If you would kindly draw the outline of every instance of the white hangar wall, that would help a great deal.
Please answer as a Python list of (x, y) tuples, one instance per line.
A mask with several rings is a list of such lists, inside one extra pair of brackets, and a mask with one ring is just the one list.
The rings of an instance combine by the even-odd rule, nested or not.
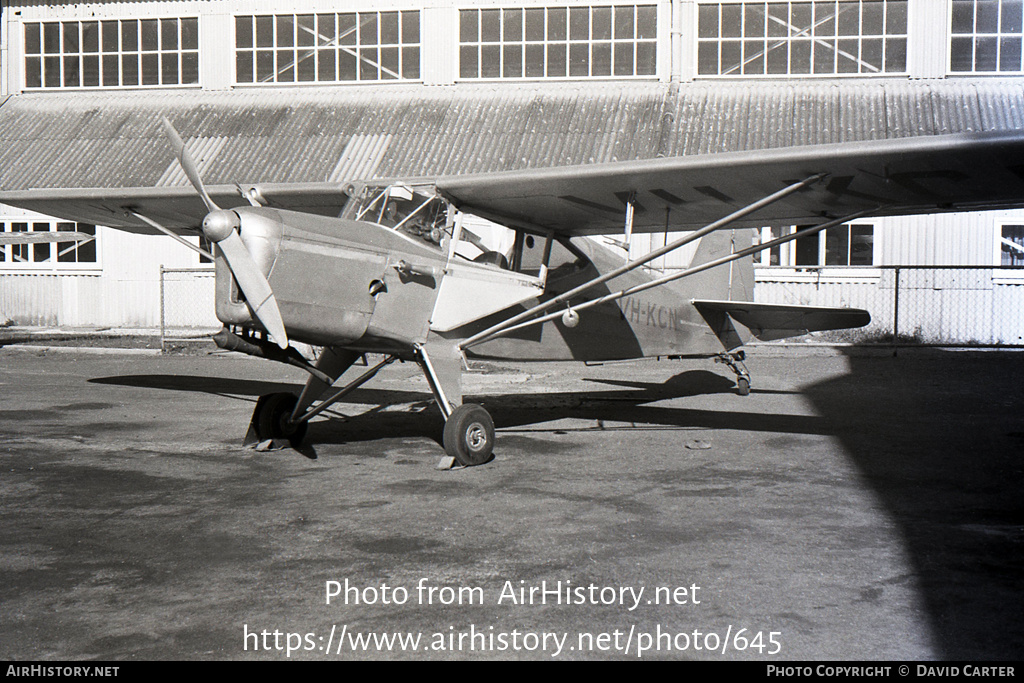
[[(227, 89), (235, 83), (234, 41), (224, 39), (236, 35), (235, 16), (252, 15), (411, 11), (418, 12), (420, 65), (415, 79), (427, 85), (449, 85), (467, 78), (460, 66), (460, 14), (480, 10), (577, 8), (633, 5), (652, 8), (657, 18), (654, 69), (641, 74), (664, 81), (714, 77), (735, 77), (737, 73), (715, 73), (700, 61), (709, 36), (698, 33), (698, 24), (711, 9), (721, 8), (722, 35), (729, 39), (772, 38), (778, 34), (766, 28), (752, 33), (745, 29), (741, 36), (733, 30), (744, 18), (732, 8), (745, 4), (785, 9), (787, 20), (797, 21), (802, 7), (792, 11), (790, 0), (605, 0), (590, 2), (559, 0), (462, 0), (300, 0), (286, 7), (268, 0), (154, 1), (129, 1), (70, 3), (47, 3), (34, 0), (7, 0), (3, 20), (3, 93), (17, 93), (26, 85), (20, 62), (25, 55), (21, 29), (26, 22), (54, 20), (107, 20), (129, 18), (197, 17), (199, 21), (198, 31), (200, 76), (196, 85), (205, 89)], [(950, 73), (950, 43), (934, 39), (936, 35), (949, 35), (954, 6), (969, 2), (991, 3), (998, 0), (839, 0), (839, 3), (878, 6), (883, 13), (892, 12), (886, 5), (896, 5), (901, 23), (895, 34), (904, 39), (898, 67), (889, 66), (882, 71), (914, 78), (940, 78)], [(876, 75), (872, 69), (838, 68), (837, 76)], [(747, 68), (738, 71), (744, 77), (770, 75)], [(857, 37), (833, 31), (831, 39)], [(790, 74), (784, 74), (817, 77), (823, 74)]]
[[(12, 322), (32, 326), (152, 329), (159, 327), (161, 311), (160, 268), (202, 269), (196, 253), (165, 237), (131, 234), (98, 226), (96, 235), (97, 260), (87, 264), (68, 264), (47, 262), (16, 268), (1, 268), (8, 263), (0, 263), (0, 324)], [(190, 326), (214, 326), (212, 277), (188, 292), (199, 294), (188, 303), (198, 309), (190, 319)], [(0, 220), (8, 224), (22, 221), (47, 222), (51, 219), (10, 207), (1, 207)]]
[(831, 306), (851, 306), (870, 310), (873, 321), (866, 330), (824, 336), (831, 339), (861, 341), (867, 339), (882, 341), (897, 336), (900, 340), (920, 343), (1024, 346), (1024, 271), (1003, 267), (1002, 231), (1024, 223), (1024, 214), (1019, 211), (992, 211), (975, 213), (883, 218), (875, 221), (873, 265), (852, 267), (760, 267), (755, 270), (755, 299), (763, 302)]

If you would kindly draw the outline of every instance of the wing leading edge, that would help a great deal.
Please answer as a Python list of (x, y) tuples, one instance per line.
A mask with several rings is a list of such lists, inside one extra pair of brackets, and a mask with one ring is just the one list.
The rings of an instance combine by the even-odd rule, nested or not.
[(550, 229), (562, 235), (612, 234), (623, 230), (627, 202), (633, 201), (633, 232), (696, 229), (795, 182), (823, 173), (825, 179), (745, 218), (736, 226), (799, 225), (868, 210), (877, 216), (1024, 207), (1024, 131), (993, 134), (961, 134), (785, 148), (449, 177), (437, 179), (438, 190), (461, 209), (500, 222)]
[[(59, 218), (146, 234), (159, 234), (156, 230), (130, 212), (138, 213), (180, 234), (195, 234), (208, 211), (202, 199), (190, 185), (142, 188), (110, 188), (36, 189), (21, 191), (0, 191), (0, 203), (18, 207)], [(261, 199), (273, 207), (325, 215), (339, 215), (348, 198), (343, 186), (336, 183), (305, 183), (301, 184), (268, 184), (255, 186)], [(238, 186), (220, 185), (206, 188), (213, 201), (225, 208), (250, 205)]]

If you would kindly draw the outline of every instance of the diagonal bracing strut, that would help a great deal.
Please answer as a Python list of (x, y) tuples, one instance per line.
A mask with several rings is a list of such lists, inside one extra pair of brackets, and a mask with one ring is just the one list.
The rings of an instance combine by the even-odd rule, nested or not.
[(814, 175), (790, 185), (696, 231), (688, 234), (640, 258), (628, 262), (622, 266), (580, 285), (573, 289), (544, 302), (478, 333), (461, 342), (459, 348), (463, 350), (484, 342), (530, 317), (568, 300), (582, 292), (636, 269), (649, 262), (730, 224), (754, 212), (786, 197), (824, 178), (827, 174)]
[(307, 422), (312, 418), (319, 414), (338, 401), (373, 378), (381, 369), (399, 359), (396, 355), (388, 355), (377, 364), (318, 404), (300, 416), (293, 413), (289, 419), (291, 423)]
[[(576, 312), (636, 294), (649, 289), (711, 269), (772, 248), (866, 216), (874, 211), (865, 211), (858, 212), (814, 226), (800, 230), (788, 235), (738, 251), (727, 256), (705, 263), (629, 288), (610, 293), (604, 296), (571, 306), (572, 310)], [(521, 329), (553, 320), (563, 315), (561, 310), (505, 328), (474, 344), (483, 343), (497, 337), (505, 335)]]

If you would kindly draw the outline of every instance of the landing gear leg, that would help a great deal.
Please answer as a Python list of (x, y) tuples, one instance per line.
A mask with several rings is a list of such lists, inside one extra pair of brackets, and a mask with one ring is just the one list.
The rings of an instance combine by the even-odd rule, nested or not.
[(434, 348), (430, 355), (423, 346), (417, 346), (417, 361), (422, 369), (445, 421), (442, 442), (448, 457), (437, 466), (441, 469), (450, 469), (454, 461), (465, 467), (486, 463), (492, 458), (495, 438), (493, 420), (487, 411), (480, 404), (462, 404), (461, 383), (461, 361), (454, 349)]
[(293, 448), (297, 448), (305, 436), (309, 420), (322, 412), (342, 398), (371, 379), (384, 367), (399, 359), (395, 356), (387, 356), (373, 367), (345, 386), (322, 400), (314, 407), (303, 412), (306, 406), (306, 391), (301, 398), (289, 393), (280, 393), (261, 396), (257, 403), (249, 429), (244, 442), (246, 446), (271, 440), (275, 442), (272, 447), (277, 447), (282, 440), (287, 440)]
[(747, 396), (750, 392), (750, 375), (744, 363), (745, 353), (741, 350), (733, 353), (725, 353), (721, 354), (715, 358), (715, 362), (726, 364), (737, 376), (737, 393), (741, 396)]

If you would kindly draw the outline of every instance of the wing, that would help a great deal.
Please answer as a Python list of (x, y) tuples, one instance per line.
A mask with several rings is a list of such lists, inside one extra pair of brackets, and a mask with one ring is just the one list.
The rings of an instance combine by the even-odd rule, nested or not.
[[(52, 189), (0, 192), (0, 203), (18, 207), (59, 218), (146, 234), (159, 234), (156, 230), (134, 216), (132, 212), (141, 214), (179, 233), (186, 233), (199, 228), (208, 210), (200, 197), (191, 186), (144, 188)], [(326, 215), (339, 215), (348, 197), (342, 184), (275, 184), (261, 185), (255, 188), (263, 201), (274, 207)], [(250, 204), (238, 186), (220, 185), (207, 188), (212, 199), (220, 206), (227, 208)]]
[[(635, 232), (697, 229), (799, 180), (822, 174), (826, 178), (737, 222), (736, 226), (800, 225), (866, 210), (877, 216), (1024, 207), (1024, 131), (993, 134), (963, 134), (784, 148), (437, 178), (437, 190), (461, 209), (499, 222), (572, 235), (614, 234), (624, 228), (626, 203), (633, 197)], [(198, 228), (207, 209), (190, 186), (149, 188), (57, 189), (0, 192), (0, 202), (64, 219), (147, 233), (156, 231), (130, 214), (134, 211), (177, 231)], [(257, 189), (270, 206), (325, 215), (339, 215), (348, 197), (342, 183), (264, 184)], [(248, 203), (236, 186), (215, 186), (207, 188), (216, 204), (228, 208)]]
[(634, 198), (633, 232), (694, 229), (709, 224), (792, 183), (820, 174), (827, 174), (824, 180), (756, 212), (736, 226), (800, 225), (871, 209), (875, 216), (1024, 207), (1024, 131), (995, 134), (965, 134), (898, 139), (715, 154), (439, 178), (437, 189), (461, 209), (499, 222), (549, 229), (564, 235), (612, 234), (624, 230), (626, 202)]

